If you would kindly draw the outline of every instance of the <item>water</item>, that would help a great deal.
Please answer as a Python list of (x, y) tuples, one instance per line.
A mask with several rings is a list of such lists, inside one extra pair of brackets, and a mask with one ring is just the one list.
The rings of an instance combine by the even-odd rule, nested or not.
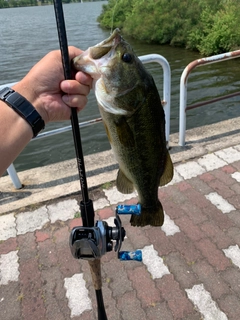
[[(0, 51), (1, 63), (0, 84), (9, 83), (20, 80), (37, 61), (51, 50), (59, 49), (59, 45), (56, 26), (55, 15), (53, 6), (0, 9)], [(232, 60), (198, 68), (190, 75), (188, 83), (188, 104), (234, 92), (239, 90), (240, 81), (239, 76), (239, 59)], [(76, 46), (84, 50), (109, 36), (109, 31), (100, 28), (96, 20), (101, 11), (102, 6), (105, 2), (98, 2), (72, 3), (63, 6), (68, 40), (68, 44)], [(71, 132), (47, 138), (31, 142), (19, 156), (14, 163), (17, 170), (19, 171), (76, 157)], [(126, 38), (131, 44), (138, 55), (143, 55), (153, 53), (161, 54), (169, 61), (172, 73), (171, 118), (171, 133), (178, 132), (179, 104), (179, 86), (181, 74), (187, 64), (196, 59), (201, 58), (198, 53), (168, 46), (150, 45), (131, 39)], [(240, 97), (236, 97), (204, 107), (187, 111), (187, 128), (192, 128), (232, 118), (240, 115), (239, 103)], [(81, 133), (84, 155), (106, 150), (110, 148), (102, 123), (81, 130)], [(99, 117), (99, 113), (93, 93), (88, 97), (88, 105), (79, 115), (80, 122)], [(162, 70), (155, 64), (145, 65), (153, 75), (161, 96), (162, 94)], [(67, 122), (60, 122), (47, 125), (46, 130), (62, 127), (71, 124)]]

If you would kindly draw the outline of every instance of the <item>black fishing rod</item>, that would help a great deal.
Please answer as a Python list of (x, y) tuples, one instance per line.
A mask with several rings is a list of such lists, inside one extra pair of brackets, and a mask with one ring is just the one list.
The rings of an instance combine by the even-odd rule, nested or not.
[[(78, 122), (78, 118), (76, 108), (71, 108), (71, 120), (74, 143), (75, 147), (78, 170), (81, 190), (82, 192), (82, 200), (80, 203), (80, 209), (83, 223), (83, 227), (89, 228), (94, 227), (94, 212), (92, 200), (89, 199), (87, 183), (84, 160), (82, 149), (80, 131)], [(54, 5), (57, 27), (60, 46), (62, 57), (62, 61), (64, 72), (65, 79), (68, 80), (72, 79), (71, 64), (69, 58), (68, 45), (63, 11), (62, 2), (61, 0), (54, 0)], [(98, 259), (94, 259), (89, 261), (90, 268), (92, 275), (93, 283), (95, 288), (98, 310), (98, 320), (107, 320), (102, 294), (102, 290), (100, 258)], [(87, 241), (85, 241), (83, 246), (87, 247), (88, 245)]]

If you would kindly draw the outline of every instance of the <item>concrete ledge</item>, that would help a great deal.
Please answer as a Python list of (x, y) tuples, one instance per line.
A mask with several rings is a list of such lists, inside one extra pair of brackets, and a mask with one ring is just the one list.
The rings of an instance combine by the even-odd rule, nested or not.
[[(17, 190), (14, 187), (9, 176), (0, 178), (0, 214), (2, 214), (16, 210), (26, 206), (37, 204), (46, 201), (77, 193), (79, 193), (80, 185), (76, 163), (76, 159), (71, 160), (20, 172), (18, 174), (24, 188)], [(178, 146), (178, 134), (174, 134), (170, 136), (170, 151), (172, 160), (174, 164), (187, 161), (221, 149), (236, 145), (240, 143), (240, 117), (210, 125), (189, 130), (186, 133), (186, 146), (182, 147)], [(115, 181), (118, 167), (111, 150), (86, 156), (85, 160), (88, 188), (91, 189), (112, 181)]]

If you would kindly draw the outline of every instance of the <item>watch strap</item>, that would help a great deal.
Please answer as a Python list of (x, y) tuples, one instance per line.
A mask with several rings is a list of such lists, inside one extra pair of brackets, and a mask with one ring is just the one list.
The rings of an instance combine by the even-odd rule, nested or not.
[(4, 101), (7, 104), (24, 119), (28, 122), (32, 129), (33, 133), (33, 137), (36, 137), (39, 132), (43, 129), (44, 129), (45, 125), (44, 121), (40, 115), (29, 101), (9, 87), (6, 87), (1, 90), (0, 91), (0, 100)]

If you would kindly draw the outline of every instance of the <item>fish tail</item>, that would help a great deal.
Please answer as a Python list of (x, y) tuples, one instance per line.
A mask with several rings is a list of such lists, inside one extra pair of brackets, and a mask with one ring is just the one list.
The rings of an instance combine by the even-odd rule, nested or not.
[(138, 215), (132, 215), (130, 221), (131, 225), (134, 226), (138, 226), (142, 227), (147, 225), (154, 226), (162, 226), (164, 222), (164, 215), (163, 208), (160, 202), (161, 201), (158, 201), (155, 207), (148, 208), (143, 206), (142, 205), (141, 215), (137, 216)]

